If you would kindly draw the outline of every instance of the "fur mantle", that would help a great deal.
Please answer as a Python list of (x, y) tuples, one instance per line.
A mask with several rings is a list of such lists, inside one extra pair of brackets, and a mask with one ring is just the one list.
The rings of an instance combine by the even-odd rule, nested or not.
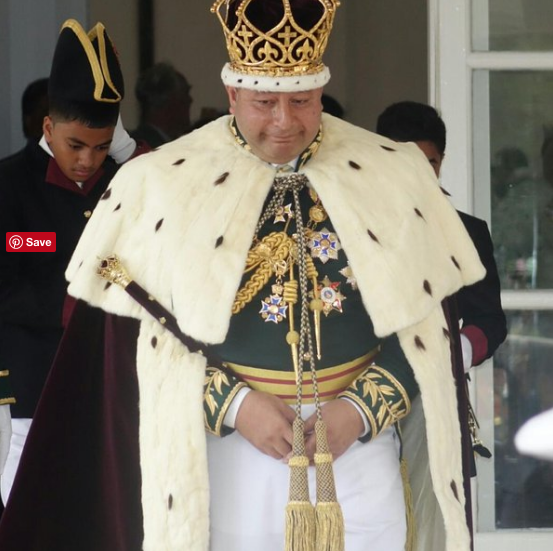
[[(145, 314), (116, 288), (104, 289), (104, 283), (94, 274), (98, 259), (116, 252), (133, 277), (175, 315), (183, 332), (207, 343), (222, 343), (228, 329), (231, 309), (256, 224), (276, 171), (237, 144), (228, 129), (228, 116), (223, 118), (124, 165), (115, 177), (105, 198), (99, 203), (78, 246), (67, 271), (71, 294), (113, 313), (142, 318)], [(424, 319), (447, 295), (482, 278), (485, 272), (456, 212), (436, 184), (431, 168), (413, 144), (398, 144), (327, 115), (323, 119), (323, 141), (318, 153), (307, 164), (304, 171), (332, 220), (359, 283), (363, 299), (380, 337), (410, 326)]]
[[(203, 358), (193, 357), (118, 287), (109, 287), (95, 274), (99, 259), (117, 253), (132, 277), (176, 316), (182, 331), (198, 340), (215, 344), (224, 340), (230, 322), (231, 310), (254, 231), (276, 170), (238, 145), (228, 128), (230, 118), (224, 117), (122, 167), (97, 207), (67, 269), (70, 294), (109, 312), (142, 320), (138, 359), (140, 399), (140, 439), (143, 480), (142, 497), (145, 522), (145, 551), (207, 550), (208, 486), (202, 413)], [(327, 210), (356, 277), (361, 294), (379, 337), (396, 332), (418, 380), (427, 423), (429, 460), (434, 488), (447, 532), (446, 551), (467, 551), (470, 547), (461, 497), (455, 497), (454, 487), (462, 488), (460, 438), (448, 343), (443, 331), (446, 325), (440, 305), (443, 298), (482, 278), (485, 272), (457, 214), (440, 189), (428, 163), (415, 145), (396, 143), (324, 114), (322, 147), (303, 170)], [(164, 342), (153, 352), (150, 344), (154, 336)], [(167, 511), (167, 493), (175, 506)]]

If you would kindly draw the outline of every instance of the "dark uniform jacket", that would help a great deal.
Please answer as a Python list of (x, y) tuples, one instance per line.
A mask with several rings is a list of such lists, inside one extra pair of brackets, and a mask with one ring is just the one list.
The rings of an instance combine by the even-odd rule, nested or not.
[(6, 252), (5, 246), (0, 253), (0, 368), (9, 371), (16, 402), (12, 407), (12, 417), (32, 417), (62, 334), (62, 316), (66, 294), (65, 270), (80, 236), (95, 206), (117, 169), (117, 165), (108, 159), (92, 178), (83, 184), (83, 189), (63, 175), (55, 161), (38, 144), (29, 144), (19, 153), (0, 163), (0, 224), (2, 236), (9, 232), (56, 232), (56, 252)]
[(501, 305), (500, 288), (500, 282), (496, 265), (492, 240), (486, 222), (480, 219), (459, 211), (459, 216), (474, 244), (482, 263), (486, 269), (486, 277), (475, 284), (460, 289), (456, 295), (459, 317), (463, 320), (462, 331), (472, 344), (473, 352), (473, 365), (478, 365), (492, 356), (501, 343), (505, 340), (507, 332), (506, 318)]
[(154, 126), (149, 124), (144, 123), (139, 125), (135, 130), (131, 132), (131, 136), (137, 141), (145, 142), (152, 148), (156, 148), (170, 141), (168, 137), (162, 133), (159, 129)]

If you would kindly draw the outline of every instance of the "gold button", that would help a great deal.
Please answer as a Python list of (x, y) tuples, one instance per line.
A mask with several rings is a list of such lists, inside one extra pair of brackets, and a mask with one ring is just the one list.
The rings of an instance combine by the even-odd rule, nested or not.
[(83, 213), (85, 217), (86, 218), (90, 218), (92, 216), (92, 212), (91, 210), (87, 210)]

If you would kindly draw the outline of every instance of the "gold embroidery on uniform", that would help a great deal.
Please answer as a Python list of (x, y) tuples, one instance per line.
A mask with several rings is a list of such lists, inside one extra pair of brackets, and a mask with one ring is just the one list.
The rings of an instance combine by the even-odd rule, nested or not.
[[(378, 366), (371, 366), (364, 375), (357, 378), (352, 384), (350, 388), (339, 395), (341, 397), (346, 397), (355, 401), (367, 416), (373, 438), (389, 426), (394, 424), (409, 413), (411, 409), (411, 402), (405, 389), (393, 375), (386, 370)], [(367, 398), (370, 398), (370, 404), (367, 404)]]
[[(246, 383), (241, 381), (233, 385), (226, 374), (219, 369), (207, 366), (206, 371), (206, 375), (204, 381), (204, 426), (208, 432), (217, 436), (221, 436), (221, 431), (224, 418), (229, 407), (239, 390), (248, 387)], [(207, 407), (212, 418), (211, 423), (208, 417), (205, 407)], [(223, 397), (226, 399), (221, 403)]]

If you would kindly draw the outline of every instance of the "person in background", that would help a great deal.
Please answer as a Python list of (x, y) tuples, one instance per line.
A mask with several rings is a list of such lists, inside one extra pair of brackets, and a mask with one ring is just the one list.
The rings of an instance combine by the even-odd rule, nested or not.
[(143, 140), (154, 148), (180, 137), (191, 130), (190, 111), (193, 99), (190, 94), (191, 87), (184, 75), (175, 69), (169, 62), (159, 62), (141, 73), (136, 83), (135, 94), (140, 106), (140, 120), (139, 125), (131, 134), (136, 140)]
[(37, 142), (42, 138), (43, 132), (42, 130), (44, 119), (49, 114), (48, 105), (48, 78), (41, 78), (30, 83), (26, 88), (22, 96), (22, 126), (24, 134), (27, 140), (33, 140)]
[(216, 119), (229, 113), (227, 109), (227, 111), (223, 111), (216, 108), (208, 107), (204, 107), (201, 109), (200, 116), (194, 122), (191, 127), (191, 131), (195, 130)]
[(331, 115), (344, 120), (345, 115), (345, 111), (341, 104), (332, 96), (323, 92), (321, 100), (323, 111)]
[(230, 59), (221, 72), (231, 112), (127, 165), (117, 174), (83, 234), (66, 273), (70, 292), (78, 301), (60, 347), (31, 431), (14, 490), (0, 526), (1, 551), (77, 549), (81, 551), (273, 551), (308, 549), (331, 551), (403, 551), (415, 538), (412, 525), (418, 524), (418, 541), (432, 539), (419, 500), (410, 502), (405, 463), (410, 452), (399, 442), (399, 425), (422, 406), (427, 421), (414, 424), (415, 442), (425, 442), (430, 459), (420, 465), (421, 477), (433, 481), (423, 499), (435, 504), (442, 546), (419, 545), (420, 550), (469, 551), (472, 542), (464, 507), (465, 491), (452, 341), (459, 342), (458, 323), (443, 308), (444, 298), (484, 277), (484, 268), (458, 216), (435, 182), (434, 174), (414, 144), (399, 144), (322, 112), (322, 92), (331, 75), (322, 58), (339, 4), (338, 0), (218, 0), (212, 8), (223, 28)]
[[(48, 78), (43, 78), (32, 82), (26, 87), (23, 93), (21, 103), (22, 113), (22, 130), (27, 142), (38, 142), (42, 136), (42, 127), (44, 119), (48, 114)], [(12, 159), (18, 153), (15, 153), (0, 159), (0, 164)]]
[[(501, 303), (500, 282), (495, 260), (492, 240), (486, 222), (468, 214), (457, 211), (479, 254), (481, 261), (486, 269), (486, 275), (484, 279), (470, 286), (462, 288), (456, 295), (459, 318), (462, 322), (461, 337), (464, 367), (467, 373), (471, 366), (476, 366), (492, 356), (507, 336), (506, 318)], [(400, 142), (414, 142), (426, 156), (438, 179), (446, 148), (446, 125), (435, 109), (429, 105), (411, 101), (404, 101), (390, 105), (378, 116), (376, 133)]]
[(10, 402), (13, 428), (9, 453), (1, 482), (2, 500), (7, 501), (32, 419), (63, 331), (63, 318), (69, 317), (72, 301), (66, 300), (67, 284), (64, 273), (75, 246), (92, 213), (117, 169), (118, 165), (139, 152), (134, 141), (123, 128), (119, 115), (119, 106), (124, 94), (123, 78), (115, 49), (103, 25), (99, 23), (87, 34), (76, 20), (67, 20), (62, 27), (53, 57), (48, 85), (49, 111), (43, 122), (43, 135), (39, 141), (30, 140), (22, 151), (0, 165), (0, 225), (3, 236), (9, 232), (56, 232), (56, 252), (36, 252), (0, 251), (0, 364), (2, 372), (9, 371), (16, 403)]

